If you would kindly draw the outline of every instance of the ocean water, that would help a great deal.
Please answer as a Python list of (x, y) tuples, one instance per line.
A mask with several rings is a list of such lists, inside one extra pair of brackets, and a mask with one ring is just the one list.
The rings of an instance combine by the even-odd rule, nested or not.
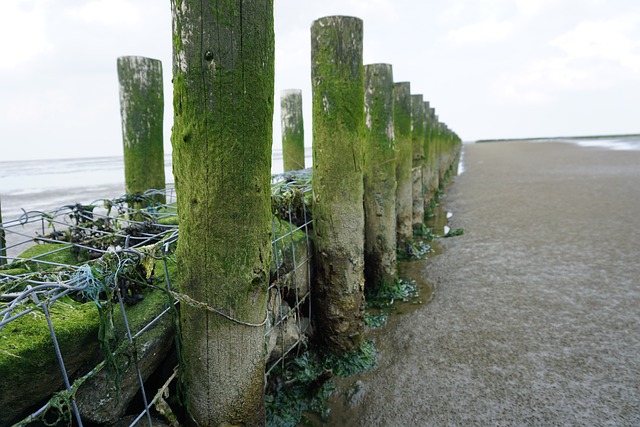
[[(122, 156), (108, 157), (0, 162), (0, 198), (2, 217), (5, 222), (16, 219), (26, 210), (46, 212), (63, 206), (77, 203), (88, 204), (96, 200), (117, 198), (124, 194), (124, 162)], [(283, 173), (282, 150), (274, 150), (272, 160), (272, 174)], [(165, 176), (169, 187), (173, 182), (171, 157), (169, 153), (165, 158)], [(307, 165), (311, 165), (311, 150), (309, 147), (305, 153)]]
[(635, 135), (633, 136), (610, 137), (594, 138), (576, 138), (558, 139), (558, 141), (576, 144), (582, 147), (591, 148), (601, 148), (619, 151), (640, 151), (640, 135)]
[[(111, 199), (121, 196), (124, 192), (124, 163), (121, 156), (109, 157), (0, 162), (0, 199), (3, 221), (16, 220), (24, 211), (49, 211), (65, 205), (80, 203), (87, 204), (100, 199)], [(640, 136), (621, 137), (540, 139), (539, 142), (562, 142), (576, 144), (582, 147), (615, 150), (640, 150)], [(283, 172), (282, 150), (274, 150), (272, 160), (272, 174)], [(165, 173), (168, 185), (173, 184), (173, 179), (170, 153), (165, 158)], [(307, 165), (311, 165), (311, 148), (307, 146), (305, 156)]]

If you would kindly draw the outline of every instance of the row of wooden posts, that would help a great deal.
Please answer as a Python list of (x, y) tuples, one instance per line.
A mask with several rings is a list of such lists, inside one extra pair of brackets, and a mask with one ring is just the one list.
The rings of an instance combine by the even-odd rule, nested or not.
[[(244, 1), (241, 15), (230, 2), (211, 2), (207, 13), (200, 8), (200, 1), (186, 0), (179, 4), (172, 0), (174, 113), (172, 135), (174, 179), (178, 200), (180, 236), (177, 252), (179, 284), (184, 294), (239, 321), (235, 323), (199, 307), (185, 304), (181, 308), (182, 373), (189, 413), (199, 425), (262, 425), (264, 421), (264, 331), (271, 250), (271, 193), (270, 188), (274, 78), (273, 0)], [(391, 64), (363, 65), (363, 22), (355, 17), (333, 16), (316, 20), (311, 28), (313, 139), (313, 221), (316, 266), (313, 294), (315, 337), (330, 352), (352, 352), (362, 344), (364, 328), (364, 286), (387, 286), (396, 280), (396, 250), (411, 243), (414, 229), (424, 227), (425, 210), (458, 154), (461, 140), (443, 124), (423, 96), (411, 93), (410, 82), (394, 82)], [(118, 62), (126, 184), (126, 192), (139, 193), (151, 188), (165, 188), (162, 140), (163, 95), (161, 62), (143, 57), (120, 57)], [(304, 139), (301, 90), (289, 90), (282, 93), (282, 147), (285, 170), (304, 168)]]

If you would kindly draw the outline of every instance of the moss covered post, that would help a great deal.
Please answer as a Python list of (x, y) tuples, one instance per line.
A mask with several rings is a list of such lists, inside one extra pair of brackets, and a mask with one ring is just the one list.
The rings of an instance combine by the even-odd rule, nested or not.
[(424, 158), (422, 166), (422, 187), (424, 211), (425, 215), (428, 213), (430, 206), (430, 201), (431, 197), (430, 190), (430, 183), (432, 172), (430, 164), (432, 156), (431, 149), (432, 144), (430, 143), (429, 132), (429, 116), (428, 116), (430, 105), (428, 101), (424, 101), (423, 116), (423, 150)]
[(298, 89), (289, 89), (281, 92), (281, 114), (282, 144), (284, 172), (292, 170), (305, 169), (304, 131), (303, 122), (302, 95), (302, 91)]
[(312, 105), (313, 117), (313, 216), (317, 257), (316, 287), (313, 293), (318, 338), (328, 351), (336, 353), (354, 351), (362, 344), (364, 327), (364, 233), (363, 178), (364, 91), (363, 58), (363, 21), (357, 18), (342, 16), (329, 16), (314, 21), (311, 28)]
[(391, 64), (371, 64), (364, 67), (365, 83), (365, 111), (364, 200), (365, 222), (365, 272), (366, 288), (374, 290), (381, 290), (393, 285), (396, 277), (396, 160), (394, 130), (393, 76)]
[(439, 121), (437, 125), (438, 133), (438, 149), (437, 158), (438, 172), (440, 184), (439, 186), (442, 187), (444, 183), (444, 176), (446, 168), (446, 143), (445, 124)]
[(5, 234), (2, 217), (1, 204), (1, 197), (0, 199), (0, 265), (3, 265), (7, 263), (6, 254), (6, 243)]
[(412, 224), (414, 230), (421, 230), (424, 226), (424, 207), (422, 181), (422, 168), (424, 161), (424, 104), (422, 95), (411, 95), (412, 113), (412, 181), (413, 219)]
[[(159, 60), (136, 56), (125, 56), (117, 58), (117, 71), (120, 88), (120, 105), (125, 168), (125, 191), (130, 194), (139, 194), (151, 189), (165, 190), (163, 135), (164, 96), (163, 91), (162, 66)], [(161, 203), (165, 203), (165, 195), (154, 195), (154, 199)], [(138, 208), (145, 205), (142, 204), (134, 206)]]
[(427, 108), (426, 136), (428, 143), (428, 147), (429, 153), (427, 158), (429, 165), (429, 171), (428, 188), (429, 192), (428, 196), (430, 200), (437, 192), (439, 183), (436, 163), (437, 151), (436, 131), (435, 110), (434, 108)]
[(405, 82), (394, 83), (394, 130), (396, 153), (396, 179), (397, 183), (396, 196), (397, 226), (397, 245), (401, 252), (405, 254), (412, 239), (412, 167), (411, 106), (410, 83)]
[(180, 235), (177, 251), (179, 283), (184, 297), (180, 312), (183, 367), (182, 380), (185, 385), (188, 411), (196, 424), (202, 426), (238, 425), (264, 425), (264, 335), (271, 243), (270, 177), (274, 94), (274, 41), (273, 0), (245, 0), (241, 2), (228, 2), (192, 0), (171, 0), (173, 39), (173, 89), (174, 123), (172, 137), (174, 174), (178, 201)]
[(440, 189), (442, 184), (440, 178), (439, 170), (441, 158), (441, 151), (440, 128), (438, 115), (436, 114), (434, 108), (432, 118), (432, 124), (431, 122), (432, 129), (431, 133), (434, 146), (433, 168), (434, 174), (434, 183), (436, 191)]

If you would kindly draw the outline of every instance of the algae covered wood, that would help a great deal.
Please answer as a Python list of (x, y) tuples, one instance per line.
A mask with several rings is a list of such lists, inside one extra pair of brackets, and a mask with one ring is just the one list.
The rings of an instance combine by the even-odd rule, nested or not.
[(433, 173), (431, 166), (431, 163), (433, 155), (432, 149), (433, 145), (430, 139), (429, 130), (430, 132), (430, 119), (429, 115), (430, 105), (428, 101), (424, 101), (423, 117), (424, 128), (423, 147), (424, 158), (422, 170), (422, 184), (424, 211), (426, 214), (430, 207), (430, 201), (432, 196), (430, 187)]
[[(163, 132), (164, 97), (163, 90), (162, 67), (160, 60), (137, 56), (125, 56), (117, 58), (117, 70), (120, 87), (120, 105), (125, 168), (125, 188), (127, 193), (134, 194), (139, 194), (151, 189), (165, 190), (165, 184)], [(161, 203), (165, 203), (165, 196), (155, 194), (154, 199)]]
[(375, 290), (384, 289), (393, 284), (396, 277), (396, 157), (394, 137), (394, 103), (392, 66), (388, 64), (371, 64), (364, 66), (365, 113), (364, 198), (365, 220), (365, 276), (367, 289)]
[[(0, 389), (0, 426), (9, 425), (23, 418), (39, 407), (55, 393), (64, 389), (64, 383), (44, 312), (38, 308), (32, 312), (9, 322), (0, 331), (0, 375), (3, 385)], [(98, 339), (100, 326), (98, 309), (93, 301), (81, 303), (61, 298), (48, 306), (53, 327), (68, 376), (72, 382), (90, 371), (104, 359), (104, 352), (100, 348)], [(116, 358), (119, 365), (128, 369), (123, 375), (121, 385), (124, 389), (117, 393), (114, 386), (114, 374), (106, 368), (79, 387), (75, 396), (84, 420), (95, 420), (96, 412), (102, 412), (101, 421), (115, 421), (123, 413), (139, 387), (137, 376), (134, 369), (126, 367), (133, 362), (132, 354), (128, 348)], [(136, 340), (137, 355), (145, 378), (157, 369), (173, 342), (173, 325), (168, 316), (156, 323)], [(130, 329), (138, 332), (166, 308), (166, 297), (161, 291), (144, 292), (145, 298), (135, 305), (127, 307), (126, 312)], [(120, 348), (126, 334), (126, 328), (120, 310), (115, 310), (113, 321), (115, 340), (112, 348)], [(103, 395), (94, 387), (102, 382)]]
[(394, 83), (394, 130), (396, 153), (396, 177), (397, 183), (396, 198), (397, 220), (397, 245), (403, 253), (412, 238), (412, 166), (411, 111), (410, 82), (404, 82)]
[(434, 108), (429, 107), (427, 110), (427, 119), (425, 131), (428, 149), (429, 176), (428, 183), (428, 189), (429, 193), (428, 196), (429, 200), (435, 195), (438, 189), (439, 183), (436, 158), (437, 154), (436, 127), (437, 123)]
[(282, 144), (284, 172), (292, 170), (305, 169), (304, 133), (302, 102), (302, 91), (298, 89), (288, 89), (281, 92), (281, 114)]
[[(177, 251), (179, 281), (183, 293), (208, 307), (181, 304), (182, 355), (185, 367), (181, 375), (186, 389), (188, 411), (199, 426), (238, 425), (264, 425), (264, 330), (271, 249), (271, 201), (270, 180), (274, 84), (274, 29), (272, 0), (216, 1), (172, 0), (173, 50), (174, 123), (172, 137), (174, 174), (178, 201), (180, 236)], [(212, 311), (214, 309), (251, 326), (234, 322)]]
[(415, 94), (411, 95), (412, 113), (412, 184), (413, 216), (412, 224), (414, 229), (421, 229), (424, 225), (424, 208), (422, 178), (422, 166), (424, 163), (424, 104), (422, 95)]
[(332, 352), (352, 352), (362, 343), (364, 328), (364, 236), (363, 179), (364, 87), (362, 55), (363, 21), (355, 17), (331, 16), (315, 20), (311, 28), (312, 102), (313, 120), (313, 216), (316, 248), (317, 282), (313, 293), (315, 318), (318, 339)]

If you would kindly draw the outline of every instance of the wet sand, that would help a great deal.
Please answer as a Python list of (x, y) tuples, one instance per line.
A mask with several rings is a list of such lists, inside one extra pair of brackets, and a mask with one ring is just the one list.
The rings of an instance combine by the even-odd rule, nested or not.
[(464, 236), (441, 240), (445, 253), (424, 264), (424, 275), (437, 286), (433, 301), (411, 314), (396, 317), (380, 332), (381, 366), (363, 378), (363, 390), (353, 399), (350, 420), (334, 420), (334, 425), (389, 426), (640, 426), (640, 151), (610, 151), (552, 143), (501, 142), (464, 146), (465, 173), (455, 179), (444, 202), (453, 215), (451, 228), (465, 228)]

